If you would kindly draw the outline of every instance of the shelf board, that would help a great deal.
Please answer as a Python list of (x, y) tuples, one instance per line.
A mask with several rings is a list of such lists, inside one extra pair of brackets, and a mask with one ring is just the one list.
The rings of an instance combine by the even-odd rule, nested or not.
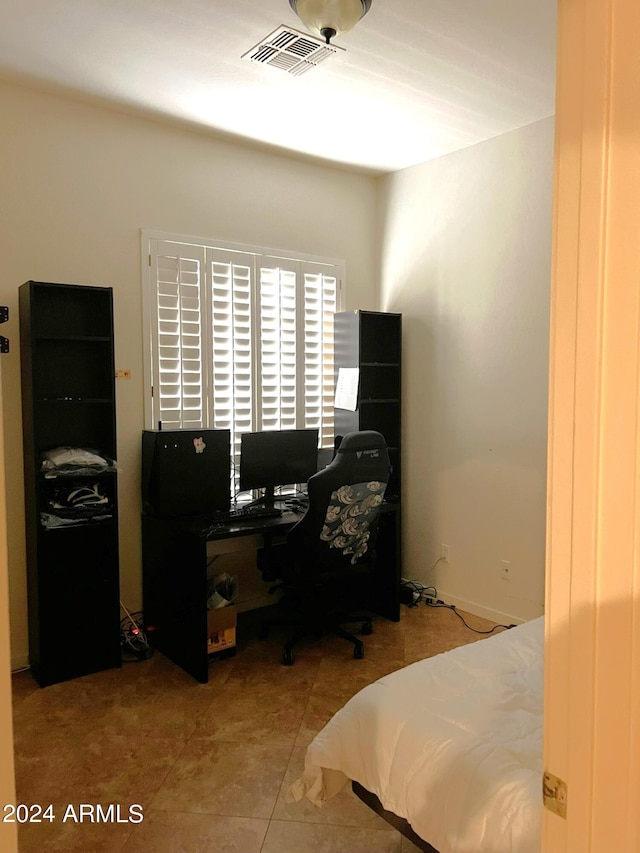
[(47, 527), (41, 524), (39, 529), (44, 533), (57, 532), (63, 530), (75, 530), (79, 528), (106, 528), (110, 526), (109, 522), (113, 522), (113, 519), (106, 519), (103, 521), (91, 521)]
[(51, 398), (43, 397), (36, 400), (37, 403), (59, 403), (70, 404), (74, 403), (109, 404), (114, 404), (114, 400), (111, 398), (77, 397), (57, 397)]
[(41, 480), (48, 482), (53, 480), (60, 479), (86, 480), (98, 478), (107, 478), (108, 476), (117, 474), (117, 468), (113, 467), (109, 468), (99, 468), (95, 470), (89, 470), (91, 466), (78, 466), (78, 471), (72, 471), (68, 470), (58, 471), (52, 468), (42, 469), (37, 473), (40, 475)]
[(33, 338), (34, 341), (45, 341), (68, 342), (110, 342), (111, 338), (108, 336), (86, 335), (67, 335), (45, 334), (36, 334)]
[(401, 363), (397, 362), (361, 362), (360, 365), (361, 368), (366, 367), (392, 367), (399, 368)]

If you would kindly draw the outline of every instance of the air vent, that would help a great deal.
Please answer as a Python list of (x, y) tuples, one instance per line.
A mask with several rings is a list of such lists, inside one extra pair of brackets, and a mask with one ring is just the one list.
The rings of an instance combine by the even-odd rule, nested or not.
[(279, 69), (295, 76), (300, 76), (315, 67), (329, 57), (345, 49), (331, 44), (327, 44), (322, 40), (287, 27), (281, 26), (262, 40), (249, 51), (241, 57)]

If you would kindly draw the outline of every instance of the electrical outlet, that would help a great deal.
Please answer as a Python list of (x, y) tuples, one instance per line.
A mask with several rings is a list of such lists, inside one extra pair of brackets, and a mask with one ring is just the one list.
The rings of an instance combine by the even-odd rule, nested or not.
[(501, 561), (500, 571), (502, 580), (509, 581), (511, 580), (511, 565), (510, 561), (506, 560)]
[(450, 548), (448, 544), (442, 544), (441, 549), (441, 557), (442, 561), (448, 563), (450, 560)]

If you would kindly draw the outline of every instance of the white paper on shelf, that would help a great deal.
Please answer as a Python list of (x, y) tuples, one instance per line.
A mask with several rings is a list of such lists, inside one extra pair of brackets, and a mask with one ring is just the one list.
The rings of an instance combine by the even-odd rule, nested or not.
[(359, 376), (359, 368), (344, 368), (340, 367), (338, 371), (338, 377), (336, 385), (335, 400), (334, 404), (335, 408), (345, 409), (351, 411), (356, 411), (357, 407)]

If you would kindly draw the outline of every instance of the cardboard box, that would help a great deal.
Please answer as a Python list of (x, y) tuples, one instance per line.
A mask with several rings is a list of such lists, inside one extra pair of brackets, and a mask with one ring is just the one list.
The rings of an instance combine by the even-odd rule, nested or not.
[(237, 610), (236, 605), (230, 605), (207, 611), (208, 622), (207, 639), (207, 649), (209, 654), (213, 654), (219, 652), (235, 648), (236, 641)]

